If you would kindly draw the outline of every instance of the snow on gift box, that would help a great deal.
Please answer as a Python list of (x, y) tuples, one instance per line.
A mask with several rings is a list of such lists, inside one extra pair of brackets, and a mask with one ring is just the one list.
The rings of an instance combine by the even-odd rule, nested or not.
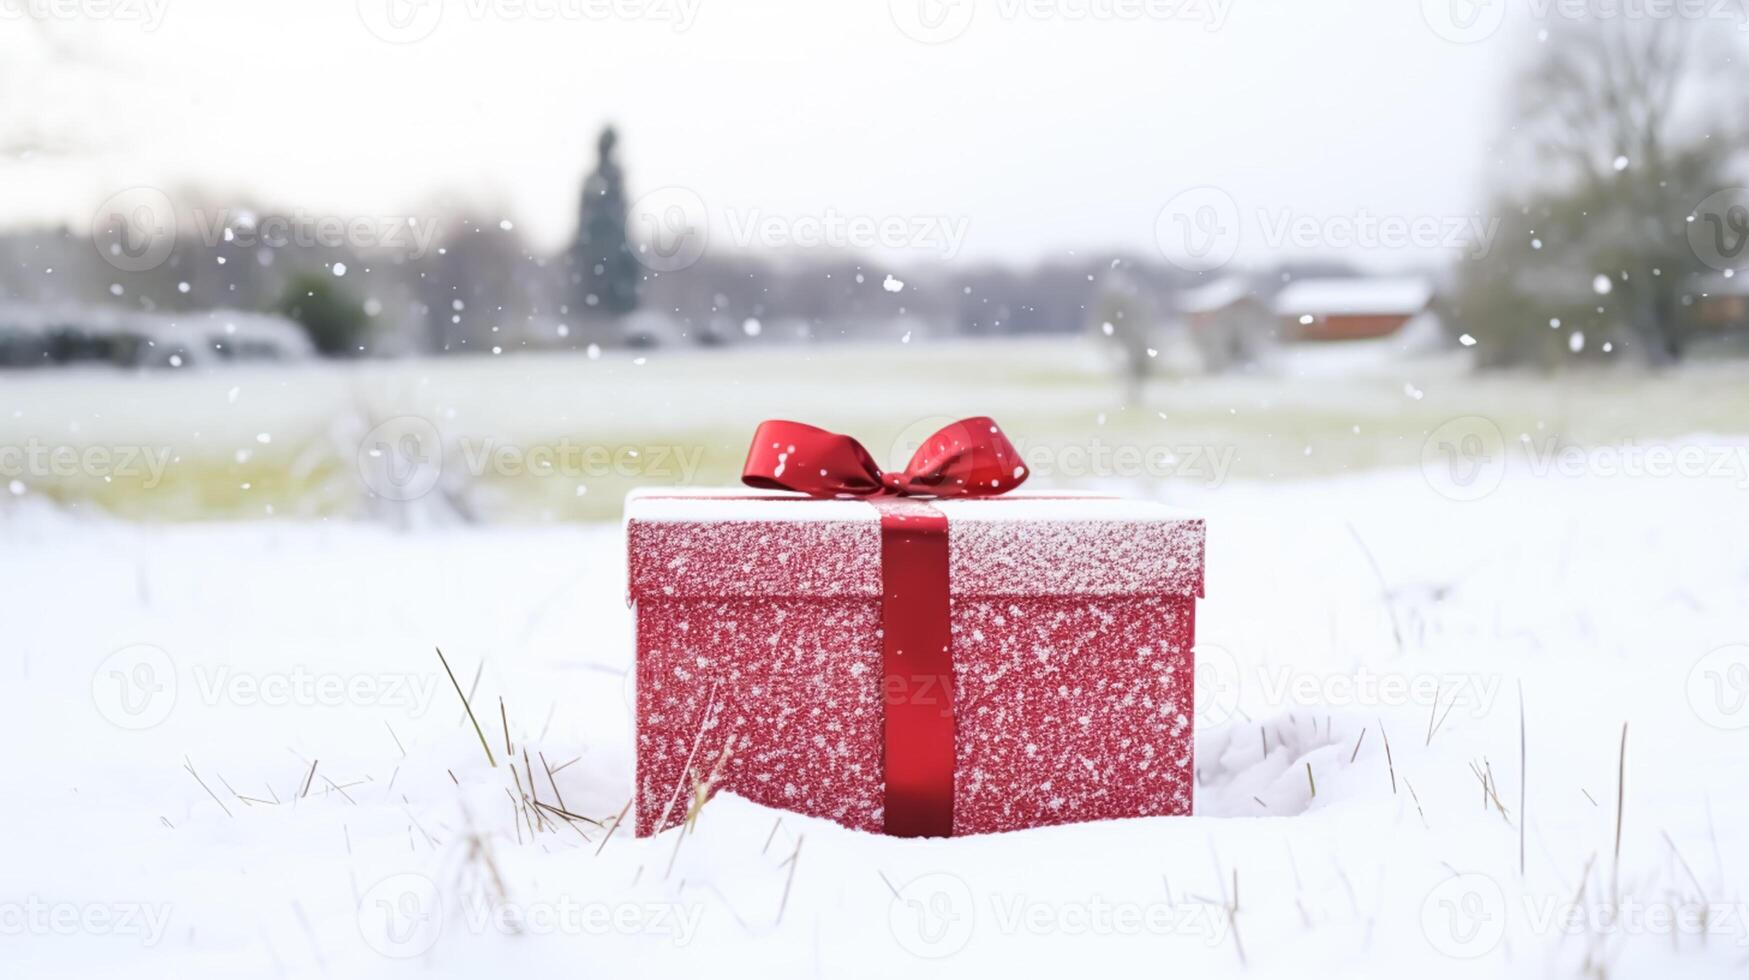
[(1116, 499), (1004, 493), (1026, 475), (993, 422), (973, 418), (933, 436), (903, 474), (881, 474), (855, 441), (795, 423), (767, 422), (756, 433), (745, 482), (811, 494), (647, 490), (631, 494), (626, 508), (629, 592), (636, 609), (636, 829), (643, 836), (679, 824), (702, 783), (780, 809), (827, 818), (854, 829), (906, 836), (964, 835), (1111, 818), (1188, 814), (1192, 805), (1195, 599), (1202, 595), (1204, 523), (1159, 504)]

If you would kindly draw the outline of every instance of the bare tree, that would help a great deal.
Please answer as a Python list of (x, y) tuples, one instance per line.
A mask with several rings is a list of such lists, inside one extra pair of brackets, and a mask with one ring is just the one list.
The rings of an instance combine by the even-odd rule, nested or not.
[(1691, 19), (1596, 16), (1551, 22), (1538, 41), (1511, 91), (1510, 129), (1501, 147), (1497, 212), (1503, 219), (1498, 242), (1485, 261), (1467, 271), (1459, 312), (1480, 336), (1493, 336), (1492, 355), (1505, 359), (1544, 359), (1569, 349), (1570, 334), (1549, 331), (1547, 324), (1561, 322), (1569, 332), (1589, 325), (1602, 334), (1617, 330), (1652, 364), (1680, 358), (1684, 343), (1684, 296), (1703, 267), (1687, 243), (1687, 223), (1699, 202), (1727, 185), (1744, 145), (1745, 72), (1738, 41)]
[(1129, 404), (1140, 404), (1157, 352), (1155, 348), (1155, 304), (1146, 287), (1118, 265), (1109, 272), (1093, 302), (1088, 323), (1090, 331), (1104, 340), (1118, 353), (1126, 397)]

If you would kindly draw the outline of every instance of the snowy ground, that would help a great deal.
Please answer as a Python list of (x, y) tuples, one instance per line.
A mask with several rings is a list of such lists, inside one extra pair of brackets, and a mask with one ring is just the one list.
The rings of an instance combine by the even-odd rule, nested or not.
[[(1127, 412), (1097, 352), (1076, 344), (1045, 343), (456, 360), (139, 375), (96, 372), (9, 374), (0, 388), (1, 726), (8, 762), (0, 851), (0, 977), (82, 977), (124, 969), (137, 976), (675, 976), (1290, 975), (1743, 976), (1749, 952), (1749, 435), (1749, 388), (1731, 365), (1668, 374), (1458, 378), (1425, 366), (1334, 385), (1283, 378), (1161, 379)], [(616, 507), (625, 487), (650, 482), (729, 483), (756, 420), (787, 415), (857, 434), (885, 461), (950, 417), (992, 413), (1028, 455), (1037, 483), (1160, 496), (1208, 516), (1208, 595), (1199, 612), (1198, 815), (928, 843), (871, 838), (718, 797), (690, 835), (641, 841), (516, 803), (525, 794), (608, 825), (630, 796), (629, 633)], [(421, 424), (443, 440), (440, 463), (383, 486), (376, 464), (406, 464)], [(472, 699), (498, 766), (491, 765), (434, 650), (440, 645)], [(540, 469), (531, 457), (565, 447), (638, 453)]]
[[(629, 797), (631, 757), (624, 675), (630, 648), (616, 524), (462, 527), (407, 532), (350, 520), (151, 525), (73, 514), (27, 494), (0, 521), (0, 581), (10, 636), (0, 660), (8, 790), (0, 821), (0, 972), (12, 977), (397, 976), (1262, 976), (1743, 976), (1749, 959), (1749, 523), (1741, 440), (1680, 440), (1719, 474), (1612, 476), (1606, 455), (1541, 473), (1525, 457), (1456, 482), (1439, 466), (1172, 493), (1210, 519), (1208, 594), (1203, 606), (1198, 815), (922, 843), (863, 836), (720, 796), (704, 808), (695, 835), (641, 840), (516, 812), (531, 775), (540, 800), (609, 823)], [(491, 767), (432, 648), (441, 645), (473, 699), (499, 767)], [(1628, 726), (1618, 853), (1618, 775), (1623, 724)], [(1520, 682), (1528, 766), (1520, 767)]]

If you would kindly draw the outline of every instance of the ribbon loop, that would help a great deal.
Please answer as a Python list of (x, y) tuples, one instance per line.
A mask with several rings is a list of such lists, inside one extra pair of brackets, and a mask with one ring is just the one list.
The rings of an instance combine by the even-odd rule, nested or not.
[(768, 420), (758, 426), (743, 469), (743, 483), (756, 488), (795, 491), (822, 498), (879, 496), (884, 495), (946, 497), (999, 495), (1020, 485), (1028, 475), (1017, 451), (990, 417), (971, 417), (942, 428), (923, 441), (902, 473), (883, 473), (865, 448), (856, 439), (794, 421)]

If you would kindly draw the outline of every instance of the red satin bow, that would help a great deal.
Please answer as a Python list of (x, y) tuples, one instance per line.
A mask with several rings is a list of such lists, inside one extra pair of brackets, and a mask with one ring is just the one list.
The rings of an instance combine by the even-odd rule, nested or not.
[(891, 495), (945, 497), (993, 496), (1020, 486), (1028, 474), (1017, 452), (991, 418), (979, 416), (962, 420), (939, 430), (923, 442), (902, 473), (883, 473), (858, 440), (802, 423), (769, 419), (758, 426), (743, 469), (743, 483), (756, 488), (795, 491), (822, 498)]

